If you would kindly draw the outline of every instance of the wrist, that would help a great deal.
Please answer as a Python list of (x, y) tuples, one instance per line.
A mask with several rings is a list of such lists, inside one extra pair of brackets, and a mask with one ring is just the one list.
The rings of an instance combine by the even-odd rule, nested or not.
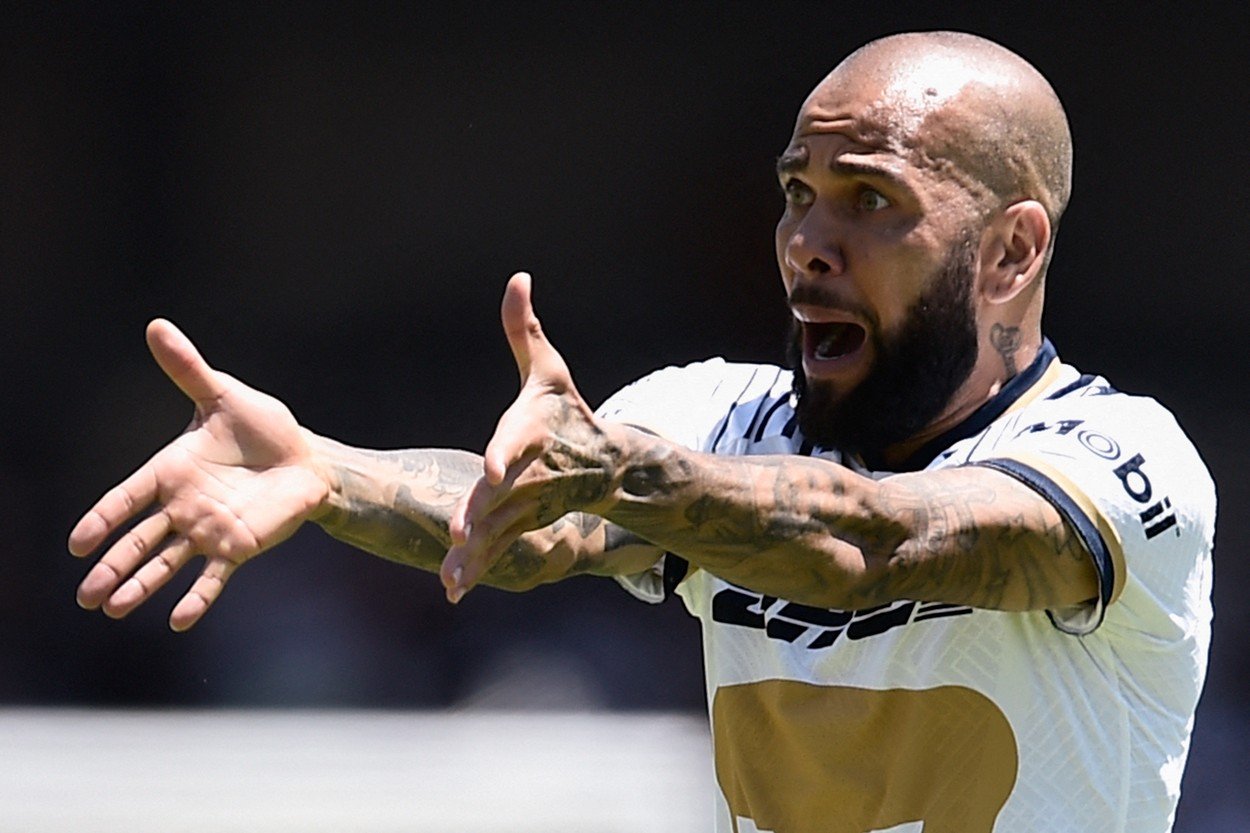
[(309, 452), (306, 464), (309, 470), (323, 485), (322, 496), (310, 513), (308, 519), (315, 523), (321, 523), (336, 510), (345, 508), (347, 500), (343, 492), (341, 457), (344, 448), (341, 444), (301, 427), (305, 442)]
[(596, 420), (599, 439), (600, 454), (598, 465), (603, 472), (606, 483), (602, 489), (600, 498), (580, 508), (580, 510), (604, 518), (621, 500), (623, 482), (629, 468), (632, 455), (632, 429), (620, 424)]
[(685, 449), (647, 430), (621, 424), (610, 424), (605, 433), (606, 444), (612, 451), (612, 484), (599, 515), (611, 519), (614, 514), (629, 513), (629, 509), (640, 504), (653, 504), (681, 490), (689, 480), (692, 470)]

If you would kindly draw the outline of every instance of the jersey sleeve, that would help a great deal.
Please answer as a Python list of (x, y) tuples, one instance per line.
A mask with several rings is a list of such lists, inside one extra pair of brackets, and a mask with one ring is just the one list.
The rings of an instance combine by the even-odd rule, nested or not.
[(1208, 571), (1214, 524), (1215, 498), (1212, 481), (1195, 449), (1169, 413), (1151, 400), (1102, 389), (1088, 395), (1050, 401), (1010, 418), (978, 447), (970, 463), (996, 469), (1024, 483), (1053, 505), (1082, 541), (1099, 576), (1099, 596), (1089, 603), (1049, 613), (1056, 627), (1070, 634), (1085, 635), (1097, 629), (1115, 604), (1117, 623), (1162, 636), (1182, 622), (1201, 620), (1203, 572)]
[[(625, 387), (608, 398), (596, 411), (597, 416), (644, 430), (687, 448), (699, 451), (707, 450), (734, 403), (770, 371), (775, 374), (778, 368), (729, 363), (717, 357), (700, 362), (658, 370)], [(662, 602), (685, 577), (688, 569), (685, 560), (665, 554), (648, 570), (637, 574), (616, 577), (617, 581), (636, 598), (652, 603)]]
[(725, 386), (725, 374), (730, 365), (717, 358), (683, 366), (666, 367), (649, 374), (613, 394), (595, 411), (599, 417), (639, 428), (688, 448), (700, 450), (705, 446), (708, 421), (714, 420), (720, 392)]

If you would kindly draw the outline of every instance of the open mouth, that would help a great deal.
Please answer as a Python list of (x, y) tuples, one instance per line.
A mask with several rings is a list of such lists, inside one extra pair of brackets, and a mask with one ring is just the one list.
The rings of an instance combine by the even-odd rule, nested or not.
[(849, 322), (806, 322), (804, 326), (805, 351), (819, 361), (830, 361), (844, 357), (856, 352), (864, 345), (867, 333), (862, 326)]

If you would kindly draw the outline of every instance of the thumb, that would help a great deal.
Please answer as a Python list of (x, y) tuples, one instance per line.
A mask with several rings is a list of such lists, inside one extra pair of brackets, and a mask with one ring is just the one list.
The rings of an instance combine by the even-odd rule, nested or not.
[(523, 387), (532, 374), (537, 373), (546, 376), (567, 374), (566, 366), (554, 347), (547, 339), (532, 306), (532, 279), (529, 273), (519, 271), (511, 277), (506, 287), (501, 308), (501, 317), (504, 330), (518, 368)]
[(149, 323), (146, 333), (147, 343), (153, 356), (162, 370), (179, 388), (187, 396), (197, 404), (218, 398), (224, 391), (225, 387), (219, 374), (210, 367), (190, 340), (170, 320), (156, 319)]

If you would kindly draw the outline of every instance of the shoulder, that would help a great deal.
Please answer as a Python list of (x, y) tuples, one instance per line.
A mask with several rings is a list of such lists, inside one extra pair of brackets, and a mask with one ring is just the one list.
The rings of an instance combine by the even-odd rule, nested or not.
[(997, 425), (993, 447), (1026, 446), (1071, 460), (1070, 466), (1104, 468), (1110, 465), (1112, 473), (1121, 479), (1126, 472), (1148, 467), (1158, 471), (1159, 475), (1201, 492), (1204, 485), (1213, 493), (1210, 476), (1198, 450), (1172, 413), (1152, 397), (1118, 391), (1101, 377), (1082, 375), (1078, 379), (1048, 392), (1017, 412), (1010, 414)]
[(679, 366), (669, 366), (648, 374), (618, 391), (607, 399), (597, 411), (600, 418), (637, 425), (691, 447), (698, 447), (709, 430), (742, 404), (763, 399), (788, 398), (792, 382), (792, 371), (773, 365), (730, 362), (718, 357)]
[[(1136, 620), (1160, 623), (1159, 611), (1193, 610), (1200, 619), (1201, 593), (1190, 599), (1192, 587), (1202, 587), (1212, 549), (1217, 505), (1214, 484), (1203, 458), (1171, 412), (1151, 397), (1118, 392), (1099, 377), (1084, 376), (1052, 388), (1023, 407), (1002, 416), (977, 440), (967, 462), (993, 467), (1022, 480), (1051, 502), (1080, 534), (1098, 563), (1105, 604), (1117, 599), (1128, 584), (1146, 591), (1132, 594)], [(1121, 619), (1128, 611), (1119, 605)]]
[(679, 366), (670, 366), (651, 372), (614, 393), (599, 408), (600, 417), (614, 419), (635, 407), (657, 404), (667, 407), (711, 402), (725, 405), (762, 395), (788, 393), (791, 386), (791, 371), (771, 365), (728, 362), (718, 357)]
[(664, 367), (647, 374), (613, 394), (604, 405), (623, 398), (670, 393), (684, 393), (688, 396), (714, 396), (736, 398), (744, 393), (748, 395), (762, 393), (780, 385), (788, 392), (791, 384), (791, 371), (773, 365), (729, 362), (719, 356), (691, 363)]

